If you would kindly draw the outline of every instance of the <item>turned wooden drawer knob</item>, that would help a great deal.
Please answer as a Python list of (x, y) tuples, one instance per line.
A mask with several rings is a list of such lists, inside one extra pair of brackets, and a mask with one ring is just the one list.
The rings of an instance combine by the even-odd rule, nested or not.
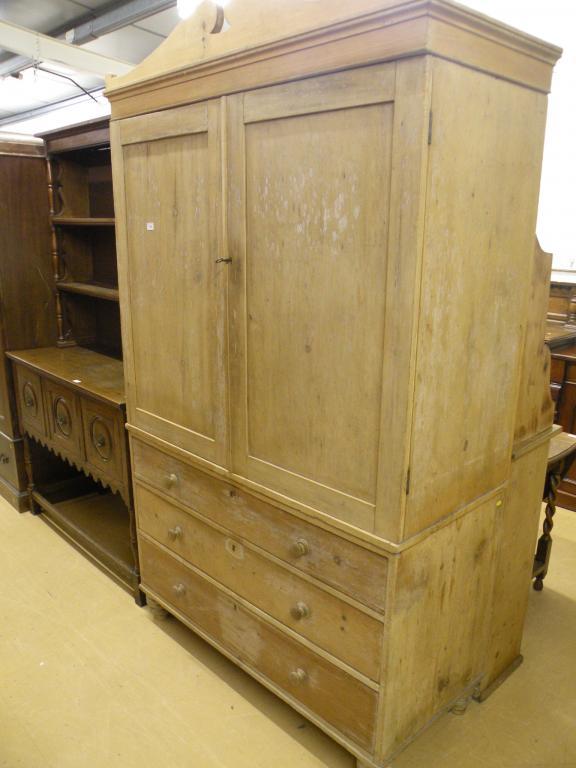
[(175, 540), (182, 538), (183, 532), (181, 526), (177, 525), (174, 527), (169, 529), (168, 531), (168, 535), (170, 539), (174, 541)]
[(106, 445), (106, 440), (104, 436), (100, 435), (96, 437), (94, 442), (96, 447), (101, 449), (105, 447)]
[(186, 586), (181, 583), (179, 584), (174, 585), (173, 589), (176, 595), (180, 597), (186, 594)]
[(27, 393), (24, 397), (24, 403), (27, 408), (31, 408), (34, 407), (34, 399), (28, 394)]
[(66, 417), (62, 415), (58, 415), (56, 419), (57, 424), (60, 428), (64, 428), (68, 427), (69, 423), (67, 418)]
[(175, 486), (178, 482), (179, 479), (177, 474), (173, 473), (171, 473), (165, 476), (165, 485), (167, 488), (171, 488)]
[(307, 672), (303, 668), (298, 668), (290, 672), (290, 679), (294, 682), (300, 684), (304, 683), (307, 680), (308, 676)]
[(299, 620), (307, 618), (310, 616), (310, 610), (308, 606), (303, 602), (298, 602), (291, 610), (291, 614), (294, 619)]
[(303, 539), (299, 539), (294, 542), (291, 548), (291, 552), (294, 557), (299, 558), (304, 556), (309, 553), (309, 546), (307, 541)]

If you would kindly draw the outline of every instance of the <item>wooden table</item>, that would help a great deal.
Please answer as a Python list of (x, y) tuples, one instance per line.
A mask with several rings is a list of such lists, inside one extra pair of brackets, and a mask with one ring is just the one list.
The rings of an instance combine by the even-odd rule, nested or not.
[(543, 525), (543, 533), (538, 542), (533, 569), (534, 582), (533, 587), (536, 591), (541, 591), (543, 587), (543, 582), (548, 570), (552, 546), (551, 532), (553, 528), (553, 518), (556, 510), (557, 490), (560, 483), (568, 473), (576, 457), (576, 435), (563, 432), (553, 438), (550, 443), (545, 486), (543, 498), (546, 502), (545, 519)]

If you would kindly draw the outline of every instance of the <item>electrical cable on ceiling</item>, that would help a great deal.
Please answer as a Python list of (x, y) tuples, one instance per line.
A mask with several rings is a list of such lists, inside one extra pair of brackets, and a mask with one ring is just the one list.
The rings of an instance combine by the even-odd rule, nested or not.
[(34, 70), (45, 72), (52, 75), (66, 79), (73, 83), (76, 87), (88, 96), (97, 103), (99, 103), (97, 99), (88, 91), (70, 76), (45, 68), (46, 67), (35, 66)]

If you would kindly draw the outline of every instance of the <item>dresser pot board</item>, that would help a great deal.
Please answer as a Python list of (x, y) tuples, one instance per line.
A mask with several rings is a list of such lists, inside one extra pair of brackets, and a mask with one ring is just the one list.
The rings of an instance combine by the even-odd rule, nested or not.
[(147, 594), (346, 747), (362, 765), (383, 766), (441, 712), (488, 694), (518, 663), (553, 413), (548, 387), (549, 360), (543, 343), (550, 261), (533, 247), (548, 89), (560, 50), (444, 0), (414, 2), (303, 0), (231, 0), (224, 10), (208, 0), (132, 73), (108, 81), (126, 389), (142, 585)]

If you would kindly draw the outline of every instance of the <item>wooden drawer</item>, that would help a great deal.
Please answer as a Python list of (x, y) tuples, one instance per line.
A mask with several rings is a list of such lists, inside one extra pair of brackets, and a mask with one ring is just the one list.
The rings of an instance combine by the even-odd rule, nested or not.
[[(24, 485), (24, 481), (20, 474), (19, 467), (19, 456), (21, 459), (21, 440), (16, 443), (9, 437), (0, 432), (0, 476), (6, 481), (17, 489)], [(17, 445), (19, 450), (17, 451)]]
[(565, 375), (566, 361), (552, 357), (551, 362), (551, 381), (561, 385), (564, 381)]
[(43, 385), (45, 396), (49, 436), (55, 449), (66, 456), (79, 461), (84, 461), (84, 451), (82, 421), (79, 398), (73, 391), (45, 378)]
[(95, 474), (99, 477), (108, 478), (114, 485), (126, 484), (125, 452), (123, 448), (125, 439), (123, 412), (118, 409), (111, 408), (95, 400), (82, 398), (81, 403), (85, 450), (87, 463), (95, 469)]
[(376, 610), (384, 611), (387, 570), (386, 558), (341, 538), (255, 497), (234, 485), (215, 478), (136, 439), (132, 439), (132, 446), (135, 477), (161, 490), (168, 495), (182, 502), (237, 535), (256, 544), (282, 560), (353, 597)]
[(47, 436), (41, 380), (37, 374), (23, 366), (15, 366), (15, 376), (19, 414), (22, 422), (22, 427), (31, 434), (43, 438)]
[(151, 590), (185, 616), (191, 624), (238, 660), (258, 673), (315, 714), (366, 749), (372, 747), (377, 700), (377, 693), (352, 676), (249, 611), (215, 586), (145, 538), (140, 538), (140, 547), (142, 582), (145, 590)]
[(193, 565), (296, 632), (374, 680), (378, 680), (383, 630), (383, 623), (317, 586), (287, 570), (282, 566), (246, 546), (237, 538), (232, 538), (171, 504), (143, 487), (135, 485), (137, 522), (140, 529), (187, 560)]

